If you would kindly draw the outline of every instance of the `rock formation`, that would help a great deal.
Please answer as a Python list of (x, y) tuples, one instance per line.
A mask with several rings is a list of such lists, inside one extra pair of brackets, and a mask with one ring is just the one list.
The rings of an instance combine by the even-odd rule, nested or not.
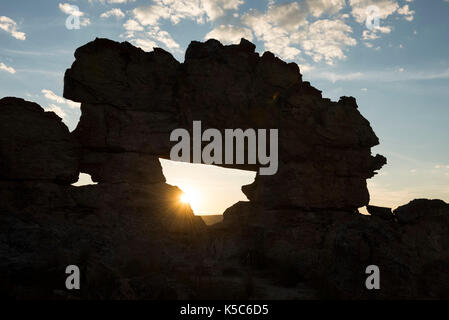
[[(370, 216), (360, 215), (356, 209), (370, 203), (365, 181), (387, 162), (382, 155), (371, 156), (371, 147), (379, 143), (369, 123), (359, 112), (354, 97), (342, 97), (337, 103), (321, 97), (321, 92), (303, 80), (297, 65), (285, 63), (269, 52), (258, 55), (253, 44), (243, 39), (239, 45), (224, 46), (215, 40), (190, 43), (183, 64), (176, 61), (171, 54), (161, 49), (147, 53), (126, 42), (119, 43), (104, 39), (96, 39), (75, 51), (75, 61), (65, 74), (64, 97), (81, 103), (82, 114), (77, 128), (70, 134), (57, 116), (35, 104), (16, 98), (0, 99), (0, 275), (0, 294), (20, 298), (222, 298), (228, 299), (245, 298), (302, 299), (319, 298), (373, 298), (384, 299), (407, 298), (448, 298), (449, 278), (445, 271), (449, 266), (449, 205), (439, 200), (416, 200), (395, 210), (369, 206)], [(171, 146), (169, 135), (173, 129), (181, 127), (190, 130), (193, 120), (201, 120), (203, 128), (279, 128), (279, 172), (273, 176), (257, 176), (254, 183), (242, 188), (250, 201), (236, 203), (225, 212), (223, 222), (207, 227), (188, 205), (179, 204), (180, 189), (166, 184), (158, 158), (168, 158)], [(83, 286), (78, 293), (64, 289), (65, 267), (71, 263), (81, 267)], [(368, 291), (365, 287), (365, 268), (372, 264), (380, 266), (382, 290)], [(88, 173), (99, 184), (79, 187), (72, 186), (80, 172)], [(230, 166), (254, 171), (262, 164)]]
[[(88, 151), (81, 165), (82, 170), (96, 177), (96, 167), (104, 169), (101, 159), (107, 159), (107, 166), (114, 166), (116, 153), (139, 153), (145, 156), (168, 157), (170, 150), (169, 134), (176, 127), (190, 128), (193, 120), (201, 120), (203, 128), (266, 128), (279, 128), (279, 172), (274, 176), (258, 176), (255, 183), (242, 189), (252, 202), (260, 202), (264, 207), (331, 208), (355, 209), (370, 203), (366, 182), (386, 161), (382, 156), (371, 157), (370, 148), (379, 142), (367, 120), (360, 115), (354, 98), (342, 97), (338, 103), (322, 98), (320, 91), (303, 81), (297, 65), (293, 63), (287, 64), (268, 52), (259, 57), (253, 44), (243, 39), (239, 45), (224, 46), (214, 39), (204, 43), (192, 42), (186, 52), (185, 62), (181, 65), (168, 53), (160, 49), (147, 53), (126, 43), (120, 44), (106, 39), (98, 39), (76, 50), (76, 60), (65, 76), (64, 97), (82, 103), (82, 116), (74, 135)], [(254, 169), (251, 165), (236, 165), (231, 167)], [(149, 177), (153, 174), (151, 170), (143, 177)], [(105, 158), (101, 153), (110, 153)], [(112, 170), (111, 176), (118, 171)]]

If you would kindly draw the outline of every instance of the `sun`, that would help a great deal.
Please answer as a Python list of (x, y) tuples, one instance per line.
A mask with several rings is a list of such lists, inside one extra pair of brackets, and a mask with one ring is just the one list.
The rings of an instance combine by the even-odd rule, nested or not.
[(194, 206), (196, 205), (198, 201), (198, 197), (196, 191), (192, 188), (188, 187), (184, 187), (182, 188), (183, 192), (180, 196), (179, 201), (186, 204), (191, 204), (189, 205)]
[(191, 199), (187, 193), (183, 193), (180, 197), (180, 201), (183, 203), (190, 203), (191, 201)]

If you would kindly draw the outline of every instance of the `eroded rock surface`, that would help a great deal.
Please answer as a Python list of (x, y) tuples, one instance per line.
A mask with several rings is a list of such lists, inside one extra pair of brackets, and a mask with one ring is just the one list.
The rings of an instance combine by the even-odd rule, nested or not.
[[(297, 65), (293, 63), (287, 64), (269, 52), (259, 56), (253, 44), (243, 39), (239, 45), (224, 46), (216, 40), (210, 40), (204, 43), (192, 42), (186, 52), (185, 62), (180, 64), (168, 53), (160, 49), (147, 53), (126, 43), (118, 43), (103, 39), (98, 39), (76, 50), (76, 60), (65, 76), (64, 97), (82, 103), (82, 117), (74, 134), (83, 146), (91, 152), (137, 152), (160, 157), (168, 157), (170, 150), (169, 134), (174, 128), (183, 127), (190, 129), (194, 120), (201, 120), (203, 129), (216, 128), (223, 132), (227, 128), (258, 128), (279, 130), (279, 172), (274, 176), (258, 176), (254, 184), (243, 189), (250, 200), (268, 208), (290, 207), (305, 208), (335, 208), (354, 209), (368, 204), (369, 197), (365, 181), (386, 162), (383, 156), (371, 157), (370, 148), (380, 143), (369, 123), (358, 111), (355, 99), (351, 97), (342, 97), (338, 103), (323, 98), (320, 91), (303, 81)], [(82, 162), (82, 169), (96, 177), (95, 168), (84, 164), (87, 159)], [(254, 170), (255, 165), (235, 165), (230, 167)]]
[[(382, 155), (371, 156), (370, 148), (379, 142), (368, 122), (359, 112), (354, 98), (342, 97), (337, 103), (321, 97), (321, 92), (302, 80), (298, 67), (284, 62), (268, 52), (259, 57), (253, 44), (243, 39), (239, 45), (224, 46), (217, 41), (191, 42), (183, 64), (161, 49), (147, 53), (129, 44), (97, 39), (76, 50), (74, 63), (65, 76), (64, 97), (81, 103), (82, 119), (71, 134), (54, 113), (46, 112), (36, 104), (15, 98), (0, 99), (0, 295), (17, 298), (164, 299), (292, 299), (341, 298), (348, 299), (449, 298), (449, 205), (440, 200), (415, 200), (391, 212), (388, 208), (368, 207), (371, 216), (361, 215), (356, 209), (370, 203), (366, 183), (387, 161)], [(170, 155), (170, 131), (180, 126), (189, 129), (193, 120), (202, 120), (203, 128), (279, 128), (279, 172), (273, 176), (257, 176), (254, 184), (242, 187), (250, 202), (238, 202), (226, 211), (222, 222), (206, 227), (200, 218), (194, 216), (190, 206), (179, 203), (180, 189), (166, 184), (158, 158)], [(79, 265), (82, 276), (82, 290), (75, 292), (65, 290), (65, 267), (71, 264)], [(381, 290), (367, 290), (365, 268), (373, 264), (379, 266), (381, 273)], [(89, 173), (98, 184), (79, 187), (72, 186), (80, 172)], [(258, 165), (234, 165), (238, 168), (256, 170)]]
[(79, 145), (72, 139), (68, 130), (57, 115), (51, 112), (46, 112), (37, 104), (17, 98), (8, 97), (0, 100), (0, 180), (36, 180), (69, 184), (77, 181), (79, 169)]
[[(52, 112), (45, 112), (39, 105), (16, 98), (0, 99), (0, 149), (1, 153), (0, 196), (0, 296), (30, 299), (90, 298), (95, 299), (118, 298), (169, 298), (186, 297), (189, 293), (167, 285), (164, 274), (168, 277), (177, 268), (189, 268), (191, 261), (197, 261), (203, 245), (198, 241), (205, 226), (201, 218), (194, 216), (190, 206), (178, 203), (181, 192), (178, 188), (165, 183), (158, 158), (138, 153), (106, 153), (101, 151), (83, 156), (81, 147), (58, 116)], [(83, 287), (75, 296), (65, 289), (65, 268), (73, 263), (81, 269)], [(86, 168), (95, 168), (93, 177), (99, 184), (80, 187), (71, 186), (78, 178), (81, 158)], [(137, 293), (129, 287), (128, 282), (149, 282), (146, 286), (147, 291)]]

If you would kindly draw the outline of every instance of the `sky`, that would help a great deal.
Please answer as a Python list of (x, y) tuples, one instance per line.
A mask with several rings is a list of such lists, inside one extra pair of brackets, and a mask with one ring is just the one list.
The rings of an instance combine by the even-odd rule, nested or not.
[[(79, 104), (62, 98), (64, 72), (74, 61), (73, 53), (77, 48), (99, 36), (118, 41), (127, 41), (147, 51), (160, 47), (172, 53), (178, 61), (183, 62), (186, 49), (191, 40), (203, 41), (209, 38), (215, 38), (226, 44), (237, 43), (244, 37), (256, 44), (258, 52), (270, 51), (284, 60), (298, 63), (304, 79), (323, 92), (323, 96), (335, 100), (344, 95), (356, 97), (361, 114), (369, 120), (380, 141), (380, 145), (373, 148), (373, 154), (379, 153), (387, 157), (389, 163), (372, 179), (368, 180), (372, 205), (396, 207), (416, 198), (438, 198), (449, 202), (449, 45), (449, 0), (305, 0), (299, 1), (229, 0), (136, 0), (8, 1), (2, 0), (0, 4), (0, 97), (14, 96), (37, 102), (45, 109), (57, 113), (71, 131), (76, 127), (80, 114)], [(207, 166), (161, 161), (168, 183), (179, 186), (192, 197), (191, 205), (196, 213), (211, 214), (221, 213), (234, 202), (247, 199), (240, 190), (241, 185), (254, 181), (254, 173)]]

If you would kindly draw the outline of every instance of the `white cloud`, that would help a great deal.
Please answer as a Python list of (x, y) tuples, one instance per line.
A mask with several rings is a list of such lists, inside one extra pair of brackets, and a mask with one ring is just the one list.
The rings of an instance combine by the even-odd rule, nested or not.
[(99, 2), (103, 4), (107, 3), (106, 2), (110, 4), (125, 4), (129, 2), (135, 2), (135, 0), (104, 0), (89, 0), (90, 3)]
[(398, 9), (398, 14), (403, 15), (404, 15), (404, 18), (408, 21), (412, 21), (414, 19), (414, 15), (415, 11), (411, 10), (410, 9), (408, 5), (404, 5), (404, 6)]
[(125, 15), (122, 11), (122, 10), (118, 8), (114, 8), (110, 10), (101, 14), (100, 17), (103, 18), (108, 18), (112, 16), (116, 16), (115, 17), (120, 19), (125, 17)]
[(78, 108), (80, 107), (80, 103), (74, 102), (70, 100), (68, 100), (60, 96), (59, 96), (52, 91), (47, 89), (42, 89), (41, 91), (44, 95), (44, 97), (48, 99), (60, 104), (65, 104), (74, 109)]
[(315, 69), (315, 67), (311, 65), (307, 64), (300, 64), (299, 67), (302, 74), (307, 73)]
[(358, 72), (352, 73), (339, 73), (323, 71), (323, 72), (318, 71), (311, 74), (311, 78), (328, 80), (332, 82), (341, 81), (353, 81), (358, 80), (379, 81), (386, 82), (409, 81), (423, 81), (439, 79), (449, 79), (449, 69), (441, 71), (422, 71), (412, 70), (414, 71), (402, 70), (395, 69), (391, 70), (387, 70), (371, 72), (366, 72), (362, 73)]
[(440, 169), (447, 170), (449, 169), (449, 165), (442, 164), (438, 164), (433, 167), (436, 169)]
[(143, 31), (144, 29), (137, 21), (130, 19), (131, 20), (127, 20), (125, 24), (123, 25), (125, 29), (129, 32), (136, 31)]
[(193, 20), (199, 23), (203, 23), (205, 19), (209, 21), (212, 21), (222, 16), (224, 16), (227, 11), (237, 10), (239, 6), (243, 3), (243, 0), (198, 0), (194, 1), (190, 0), (154, 0), (154, 4), (149, 6), (135, 8), (133, 11), (134, 18), (143, 25), (157, 25), (161, 19), (170, 20), (173, 24), (177, 24), (180, 20), (187, 19)]
[(80, 21), (80, 25), (84, 27), (91, 24), (90, 19), (88, 18), (82, 18)]
[(152, 51), (154, 47), (158, 47), (156, 43), (153, 41), (146, 39), (142, 39), (138, 38), (140, 39), (134, 39), (133, 42), (137, 47), (139, 47), (145, 51)]
[(17, 23), (12, 19), (8, 17), (4, 16), (0, 16), (0, 29), (1, 29), (5, 31), (15, 38), (19, 40), (26, 40), (26, 33), (17, 31)]
[[(157, 25), (160, 19), (168, 19), (170, 16), (170, 11), (167, 7), (159, 5), (151, 5), (153, 6), (135, 8), (132, 12), (134, 17), (140, 24), (145, 25)], [(178, 18), (174, 18), (175, 20)]]
[[(206, 21), (214, 21), (221, 17), (223, 21), (212, 29), (207, 32), (204, 39), (214, 38), (226, 44), (239, 42), (242, 37), (252, 41), (255, 39), (263, 42), (265, 50), (270, 51), (284, 59), (291, 60), (300, 58), (300, 54), (308, 55), (316, 62), (322, 61), (330, 65), (337, 61), (345, 59), (347, 50), (358, 44), (348, 20), (351, 16), (358, 22), (364, 24), (367, 16), (366, 10), (369, 5), (376, 5), (379, 9), (379, 19), (385, 19), (394, 14), (406, 19), (412, 19), (414, 12), (410, 7), (411, 0), (404, 0), (407, 4), (399, 6), (399, 0), (307, 0), (296, 2), (290, 2), (278, 4), (270, 0), (264, 13), (254, 8), (241, 15), (238, 11), (244, 0), (153, 0), (150, 5), (137, 7), (130, 11), (130, 19), (123, 24), (126, 32), (122, 35), (146, 50), (151, 50), (155, 46), (160, 46), (180, 51), (180, 46), (170, 34), (161, 28), (161, 24), (166, 22), (177, 24), (183, 20), (191, 20), (203, 25)], [(367, 42), (380, 38), (382, 34), (392, 33), (392, 27), (382, 24), (373, 30), (363, 30), (361, 37), (365, 46), (380, 51), (380, 46)], [(349, 9), (349, 13), (343, 13), (343, 9)]]
[(231, 10), (237, 10), (241, 4), (245, 2), (242, 0), (201, 0), (202, 8), (208, 19), (209, 20), (214, 20), (224, 15), (226, 11)]
[(84, 12), (80, 11), (77, 6), (69, 4), (70, 3), (59, 3), (59, 9), (64, 13), (68, 15), (77, 16), (79, 17), (84, 16)]
[[(415, 11), (411, 10), (408, 4), (401, 7), (400, 6), (397, 0), (349, 0), (352, 15), (358, 23), (365, 24), (369, 15), (375, 15), (379, 20), (379, 26), (375, 27), (371, 30), (363, 30), (362, 40), (371, 40), (380, 38), (379, 33), (389, 34), (392, 30), (391, 26), (384, 25), (386, 19), (394, 14), (397, 14), (404, 17), (405, 20), (409, 21), (413, 21)], [(370, 7), (376, 9), (372, 11), (368, 10)], [(414, 0), (405, 1), (410, 3)]]
[[(152, 5), (136, 8), (132, 10), (132, 18), (123, 25), (126, 31), (124, 35), (127, 38), (131, 38), (131, 42), (136, 43), (145, 50), (150, 50), (159, 43), (168, 49), (180, 51), (180, 46), (167, 31), (160, 29), (161, 20), (169, 20), (172, 24), (176, 24), (185, 19), (192, 20), (198, 23), (203, 23), (206, 21), (212, 21), (233, 11), (237, 10), (244, 0), (199, 0), (195, 1), (189, 0), (155, 0)], [(239, 30), (244, 31), (244, 35), (249, 38), (250, 31), (244, 27)], [(217, 32), (221, 31), (221, 35), (225, 40), (224, 30), (219, 27)], [(238, 32), (237, 29), (232, 31)]]
[(375, 32), (368, 30), (364, 30), (362, 33), (362, 39), (365, 40), (372, 40), (380, 38), (380, 36)]
[(302, 31), (296, 34), (298, 40), (306, 54), (310, 55), (313, 59), (316, 62), (324, 60), (329, 64), (333, 64), (335, 60), (342, 60), (346, 58), (343, 49), (350, 46), (355, 46), (357, 42), (355, 39), (350, 36), (353, 29), (341, 20), (331, 20), (325, 19), (316, 21)]
[(334, 83), (337, 81), (348, 81), (357, 80), (363, 78), (364, 75), (360, 72), (349, 73), (343, 74), (345, 73), (325, 72), (315, 72), (313, 75), (314, 78), (321, 79), (325, 79), (330, 81)]
[(80, 18), (80, 25), (84, 27), (85, 26), (90, 25), (90, 19), (86, 17), (84, 12), (80, 11), (78, 7), (74, 5), (72, 5), (68, 3), (59, 3), (59, 8), (63, 13)]
[(311, 14), (316, 17), (320, 17), (322, 15), (326, 13), (331, 14), (335, 14), (341, 11), (346, 5), (345, 0), (307, 0), (308, 9)]
[(349, 3), (352, 9), (351, 12), (353, 16), (358, 23), (362, 23), (364, 24), (368, 16), (367, 12), (367, 8), (371, 6), (375, 6), (379, 9), (377, 13), (380, 19), (384, 20), (397, 11), (400, 5), (394, 0), (349, 0)]
[(6, 71), (7, 72), (11, 74), (17, 73), (16, 72), (16, 70), (12, 67), (5, 65), (4, 63), (0, 62), (0, 70)]
[(157, 26), (153, 27), (148, 30), (147, 35), (151, 38), (156, 40), (163, 44), (168, 48), (171, 49), (178, 50), (180, 46), (179, 45), (171, 36), (167, 31), (162, 30)]
[(232, 44), (239, 43), (241, 38), (244, 38), (250, 41), (254, 39), (251, 30), (247, 28), (230, 25), (222, 25), (212, 30), (206, 34), (205, 39), (206, 40), (211, 38), (216, 39), (225, 44)]
[(285, 59), (296, 59), (301, 52), (300, 48), (316, 62), (321, 61), (332, 64), (337, 60), (346, 59), (344, 51), (347, 47), (356, 45), (357, 41), (351, 37), (352, 31), (351, 27), (345, 23), (343, 17), (330, 19), (319, 19), (310, 23), (311, 18), (320, 16), (324, 14), (334, 15), (339, 13), (345, 5), (345, 1), (335, 0), (321, 0), (315, 1), (309, 0), (301, 4), (296, 2), (277, 5), (271, 2), (264, 14), (254, 9), (242, 17), (242, 23), (252, 29), (256, 37), (260, 40), (264, 42), (265, 49), (270, 51)]
[(44, 108), (45, 111), (49, 112), (53, 112), (59, 116), (60, 118), (65, 119), (66, 115), (66, 114), (62, 109), (62, 108), (54, 104), (50, 104), (49, 106), (45, 107)]
[(266, 12), (262, 13), (257, 10), (253, 10), (242, 16), (242, 23), (252, 29), (256, 37), (260, 40), (264, 42), (265, 49), (274, 53), (285, 59), (294, 59), (301, 51), (293, 45), (297, 44), (292, 40), (292, 36), (299, 27), (307, 24), (306, 17), (307, 13), (301, 9), (299, 4), (295, 2), (290, 4), (274, 5), (270, 4)]

